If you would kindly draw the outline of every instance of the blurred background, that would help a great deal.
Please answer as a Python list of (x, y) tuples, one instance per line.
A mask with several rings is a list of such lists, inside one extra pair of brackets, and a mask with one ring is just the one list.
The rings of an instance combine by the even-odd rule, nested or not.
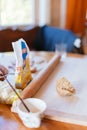
[(32, 25), (34, 24), (42, 26), (42, 25), (47, 24), (53, 26), (64, 28), (67, 28), (72, 30), (76, 33), (80, 33), (84, 32), (84, 29), (85, 23), (87, 19), (87, 0), (14, 0), (0, 0), (0, 26), (20, 25), (27, 25), (31, 24)]
[(18, 28), (20, 29), (24, 28), (28, 30), (28, 28), (29, 28), (34, 25), (35, 26), (39, 26), (48, 25), (53, 26), (58, 28), (67, 29), (71, 30), (73, 32), (80, 37), (83, 37), (85, 33), (85, 31), (87, 27), (87, 0), (0, 0), (0, 29), (1, 31), (7, 28), (12, 27), (14, 30)]

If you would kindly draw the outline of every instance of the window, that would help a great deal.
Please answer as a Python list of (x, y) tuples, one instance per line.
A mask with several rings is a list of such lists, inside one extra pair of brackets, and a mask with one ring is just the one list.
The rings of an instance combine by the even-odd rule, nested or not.
[(19, 25), (34, 24), (35, 22), (35, 17), (34, 19), (35, 13), (35, 6), (34, 8), (35, 4), (35, 0), (0, 0), (0, 26), (4, 26), (5, 24), (5, 26), (14, 25)]

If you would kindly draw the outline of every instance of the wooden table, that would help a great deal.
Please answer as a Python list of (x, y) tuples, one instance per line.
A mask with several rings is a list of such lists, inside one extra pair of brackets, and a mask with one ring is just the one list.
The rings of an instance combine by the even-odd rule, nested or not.
[[(0, 104), (0, 130), (7, 130), (5, 129), (10, 130), (30, 130), (30, 128), (25, 127), (22, 122), (19, 118), (17, 114), (11, 112), (10, 109), (11, 106), (2, 104)], [(45, 119), (43, 119), (41, 125), (38, 129), (39, 130), (87, 130), (87, 127), (78, 125), (73, 125), (68, 123), (64, 123), (62, 122), (56, 121)], [(49, 60), (53, 57), (54, 53), (46, 52), (33, 52), (32, 51), (33, 55), (37, 55), (45, 57), (48, 61)], [(83, 57), (83, 55), (75, 54), (69, 54), (66, 56), (75, 57)]]

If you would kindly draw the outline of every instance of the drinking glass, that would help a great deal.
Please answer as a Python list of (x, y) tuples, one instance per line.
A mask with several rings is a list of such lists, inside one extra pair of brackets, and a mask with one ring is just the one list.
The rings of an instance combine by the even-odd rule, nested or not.
[(62, 58), (66, 57), (67, 51), (67, 44), (63, 43), (56, 43), (55, 46), (55, 52), (56, 54), (60, 54)]

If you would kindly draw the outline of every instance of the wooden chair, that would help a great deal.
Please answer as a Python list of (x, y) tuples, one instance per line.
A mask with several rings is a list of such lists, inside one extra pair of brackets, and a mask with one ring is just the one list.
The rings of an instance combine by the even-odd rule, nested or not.
[(13, 26), (9, 28), (6, 27), (5, 29), (1, 30), (0, 31), (0, 52), (11, 51), (13, 51), (12, 44), (11, 43), (18, 40), (18, 39), (23, 38), (26, 42), (28, 45), (30, 49), (31, 50), (35, 50), (35, 48), (33, 48), (33, 44), (36, 38), (38, 31), (40, 27), (38, 26), (31, 26), (33, 27), (29, 26), (18, 28), (20, 27), (18, 27)]

